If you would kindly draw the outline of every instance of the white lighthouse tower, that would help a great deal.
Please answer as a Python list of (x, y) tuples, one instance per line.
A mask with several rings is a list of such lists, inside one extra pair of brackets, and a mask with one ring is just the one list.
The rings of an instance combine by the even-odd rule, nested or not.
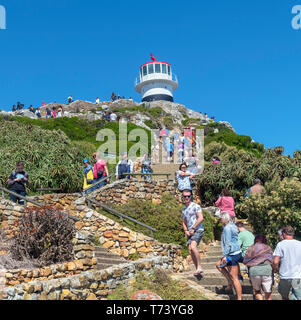
[(135, 88), (137, 92), (141, 93), (142, 97), (142, 102), (148, 102), (162, 100), (169, 101), (173, 102), (173, 91), (178, 88), (178, 81), (176, 75), (172, 73), (171, 65), (168, 63), (156, 60), (152, 53), (151, 56), (152, 62), (145, 63), (140, 67), (140, 71), (139, 78), (136, 79)]

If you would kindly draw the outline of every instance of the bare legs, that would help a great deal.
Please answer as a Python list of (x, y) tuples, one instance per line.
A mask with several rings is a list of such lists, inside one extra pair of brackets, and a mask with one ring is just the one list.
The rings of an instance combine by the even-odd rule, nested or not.
[(189, 252), (190, 254), (196, 269), (196, 273), (200, 273), (203, 272), (201, 268), (200, 261), (200, 256), (197, 243), (195, 242), (197, 241), (191, 241), (188, 248), (189, 248)]
[(238, 278), (239, 272), (239, 266), (227, 266), (227, 268), (225, 267), (222, 268), (218, 267), (222, 262), (221, 260), (217, 262), (216, 267), (220, 272), (224, 275), (228, 282), (228, 286), (227, 289), (231, 289), (233, 285), (234, 286), (237, 296), (237, 300), (242, 300), (242, 287)]

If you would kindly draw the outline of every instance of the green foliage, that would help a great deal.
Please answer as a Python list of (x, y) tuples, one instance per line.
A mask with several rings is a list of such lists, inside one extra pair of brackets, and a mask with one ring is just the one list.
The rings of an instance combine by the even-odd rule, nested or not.
[(167, 116), (163, 118), (163, 125), (168, 128), (171, 129), (175, 126), (174, 125), (173, 120), (171, 116)]
[[(277, 177), (281, 179), (295, 176), (301, 179), (301, 162), (287, 156), (280, 155), (270, 148), (259, 158), (249, 152), (242, 150), (237, 151), (235, 147), (230, 147), (223, 143), (211, 142), (205, 149), (205, 161), (209, 161), (205, 167), (204, 171), (199, 180), (198, 185), (203, 205), (213, 205), (218, 198), (223, 188), (228, 188), (232, 197), (238, 202), (242, 199), (248, 188), (252, 186), (255, 178), (259, 178), (264, 183), (268, 182)], [(222, 161), (218, 164), (212, 164), (212, 156), (218, 156)]]
[(285, 178), (284, 180), (276, 179), (266, 184), (264, 192), (260, 195), (256, 194), (251, 195), (240, 204), (240, 210), (245, 213), (256, 234), (265, 234), (271, 245), (275, 246), (279, 239), (277, 232), (280, 228), (290, 225), (294, 228), (297, 236), (301, 237), (301, 183), (299, 179), (295, 178)]
[[(146, 201), (135, 199), (130, 201), (126, 204), (121, 206), (116, 206), (116, 210), (140, 221), (148, 225), (157, 229), (158, 231), (154, 233), (154, 237), (159, 241), (163, 243), (170, 243), (177, 244), (182, 246), (182, 254), (187, 257), (188, 251), (182, 225), (182, 213), (183, 205), (180, 205), (172, 195), (165, 193), (162, 197), (162, 204), (154, 204), (150, 201)], [(203, 224), (204, 224), (205, 233), (203, 239), (206, 244), (214, 239), (214, 235), (216, 231), (219, 228), (211, 215), (205, 210), (203, 210), (204, 220)], [(136, 231), (149, 234), (147, 229), (126, 220), (121, 223)], [(105, 212), (101, 213), (114, 219), (114, 217)]]
[(264, 145), (260, 144), (256, 142), (252, 142), (252, 139), (248, 136), (243, 135), (239, 135), (227, 128), (223, 126), (219, 126), (214, 123), (207, 125), (207, 127), (212, 128), (218, 128), (219, 132), (215, 134), (209, 130), (208, 134), (205, 138), (205, 146), (211, 143), (214, 141), (220, 143), (224, 143), (229, 146), (234, 146), (239, 150), (243, 150), (248, 151), (259, 157), (263, 154), (265, 150)]
[(83, 181), (83, 172), (82, 161), (85, 155), (71, 143), (70, 139), (60, 130), (44, 130), (36, 126), (14, 122), (5, 121), (0, 121), (0, 183), (6, 187), (9, 176), (16, 168), (16, 162), (21, 160), (25, 161), (25, 170), (29, 173), (30, 185), (29, 190), (35, 192), (37, 188), (62, 188), (64, 192), (76, 192), (81, 189)]
[(158, 125), (157, 123), (151, 120), (145, 120), (144, 123), (146, 125), (151, 129), (157, 129)]
[(152, 275), (141, 272), (137, 274), (135, 283), (131, 286), (119, 285), (115, 291), (106, 298), (109, 300), (129, 300), (133, 293), (140, 290), (148, 290), (157, 294), (164, 300), (207, 300), (198, 290), (192, 288), (186, 284), (180, 283), (177, 281), (172, 279), (167, 273), (160, 269), (156, 269)]
[[(37, 120), (19, 116), (17, 117), (11, 117), (9, 120), (13, 122), (30, 125), (34, 125), (46, 130), (62, 130), (70, 139), (70, 140), (75, 142), (75, 145), (83, 147), (82, 152), (85, 153), (90, 150), (91, 151), (94, 144), (94, 149), (92, 153), (96, 151), (98, 147), (107, 141), (97, 141), (96, 139), (98, 131), (102, 129), (111, 129), (114, 133), (116, 137), (116, 151), (119, 152), (119, 122), (107, 122), (103, 120), (90, 121), (77, 118), (79, 117), (66, 118), (68, 117), (45, 119), (39, 119)], [(132, 123), (127, 123), (127, 135), (134, 129), (140, 129), (145, 130), (148, 136), (149, 144), (149, 153), (151, 149), (151, 132), (144, 128), (138, 126)], [(127, 151), (139, 140), (138, 137), (136, 141), (127, 141)], [(4, 119), (0, 117), (0, 123), (4, 121)]]

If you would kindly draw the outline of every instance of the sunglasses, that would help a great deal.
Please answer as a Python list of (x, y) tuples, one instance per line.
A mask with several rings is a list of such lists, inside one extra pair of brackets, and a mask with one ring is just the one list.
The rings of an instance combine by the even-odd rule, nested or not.
[(190, 198), (192, 196), (190, 195), (185, 195), (182, 197), (186, 198)]

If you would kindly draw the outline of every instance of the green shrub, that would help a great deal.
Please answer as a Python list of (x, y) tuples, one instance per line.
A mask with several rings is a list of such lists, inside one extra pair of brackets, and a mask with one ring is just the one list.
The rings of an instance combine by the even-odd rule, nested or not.
[(240, 205), (240, 210), (245, 213), (256, 234), (265, 234), (271, 245), (275, 246), (279, 239), (277, 232), (280, 228), (290, 225), (295, 229), (297, 238), (301, 236), (301, 183), (299, 179), (295, 178), (286, 178), (282, 181), (276, 179), (266, 184), (265, 190), (261, 195), (257, 194), (252, 195), (245, 199)]
[[(242, 199), (248, 188), (252, 186), (255, 178), (261, 179), (263, 183), (270, 181), (277, 177), (282, 178), (295, 176), (301, 179), (301, 162), (287, 156), (279, 155), (276, 151), (269, 149), (259, 158), (253, 154), (244, 150), (238, 150), (234, 147), (230, 147), (223, 143), (213, 142), (205, 147), (205, 152), (204, 159), (208, 162), (199, 178), (198, 185), (200, 195), (203, 205), (213, 205), (218, 198), (223, 188), (228, 188), (231, 195), (237, 203)], [(218, 156), (222, 161), (218, 164), (212, 164), (212, 156)], [(246, 217), (238, 209), (238, 217), (242, 218)]]
[(163, 123), (165, 127), (172, 129), (174, 126), (173, 120), (172, 117), (168, 116), (163, 118)]
[[(181, 245), (183, 256), (188, 256), (188, 251), (186, 243), (186, 238), (183, 231), (182, 222), (182, 213), (183, 205), (179, 204), (173, 196), (165, 192), (162, 197), (162, 203), (158, 205), (154, 204), (150, 201), (146, 201), (135, 199), (130, 201), (124, 205), (115, 207), (118, 211), (138, 220), (148, 225), (157, 229), (158, 231), (154, 233), (154, 237), (159, 241), (163, 243), (171, 243)], [(204, 220), (203, 224), (204, 224), (205, 233), (203, 239), (206, 244), (214, 240), (214, 235), (219, 228), (214, 219), (206, 210), (203, 210)], [(125, 219), (122, 223), (125, 224), (132, 229), (149, 235), (148, 230)], [(101, 213), (115, 219), (115, 217), (105, 212)]]
[(9, 176), (16, 168), (16, 162), (21, 160), (25, 161), (25, 169), (29, 175), (30, 183), (29, 192), (35, 192), (37, 188), (61, 188), (65, 192), (77, 192), (82, 189), (83, 179), (83, 167), (82, 162), (85, 156), (78, 148), (73, 145), (68, 137), (61, 130), (44, 130), (36, 126), (12, 122), (0, 122), (0, 183), (6, 187)]
[(207, 298), (201, 293), (197, 290), (192, 288), (186, 284), (184, 284), (172, 279), (169, 274), (164, 271), (160, 269), (155, 269), (153, 274), (149, 275), (143, 272), (138, 273), (133, 284), (125, 286), (124, 284), (119, 285), (114, 292), (107, 297), (108, 300), (129, 300), (133, 293), (140, 290), (148, 290), (157, 294), (164, 300), (206, 300)]
[[(248, 136), (243, 135), (239, 135), (229, 129), (222, 126), (221, 127), (214, 123), (206, 125), (207, 128), (211, 128), (206, 135), (205, 140), (205, 146), (211, 143), (214, 141), (220, 143), (225, 143), (226, 145), (236, 147), (235, 149), (248, 151), (259, 157), (263, 154), (265, 150), (264, 145), (260, 144), (256, 142), (252, 142), (252, 139)], [(219, 132), (215, 134), (213, 132), (213, 128), (218, 128)]]

